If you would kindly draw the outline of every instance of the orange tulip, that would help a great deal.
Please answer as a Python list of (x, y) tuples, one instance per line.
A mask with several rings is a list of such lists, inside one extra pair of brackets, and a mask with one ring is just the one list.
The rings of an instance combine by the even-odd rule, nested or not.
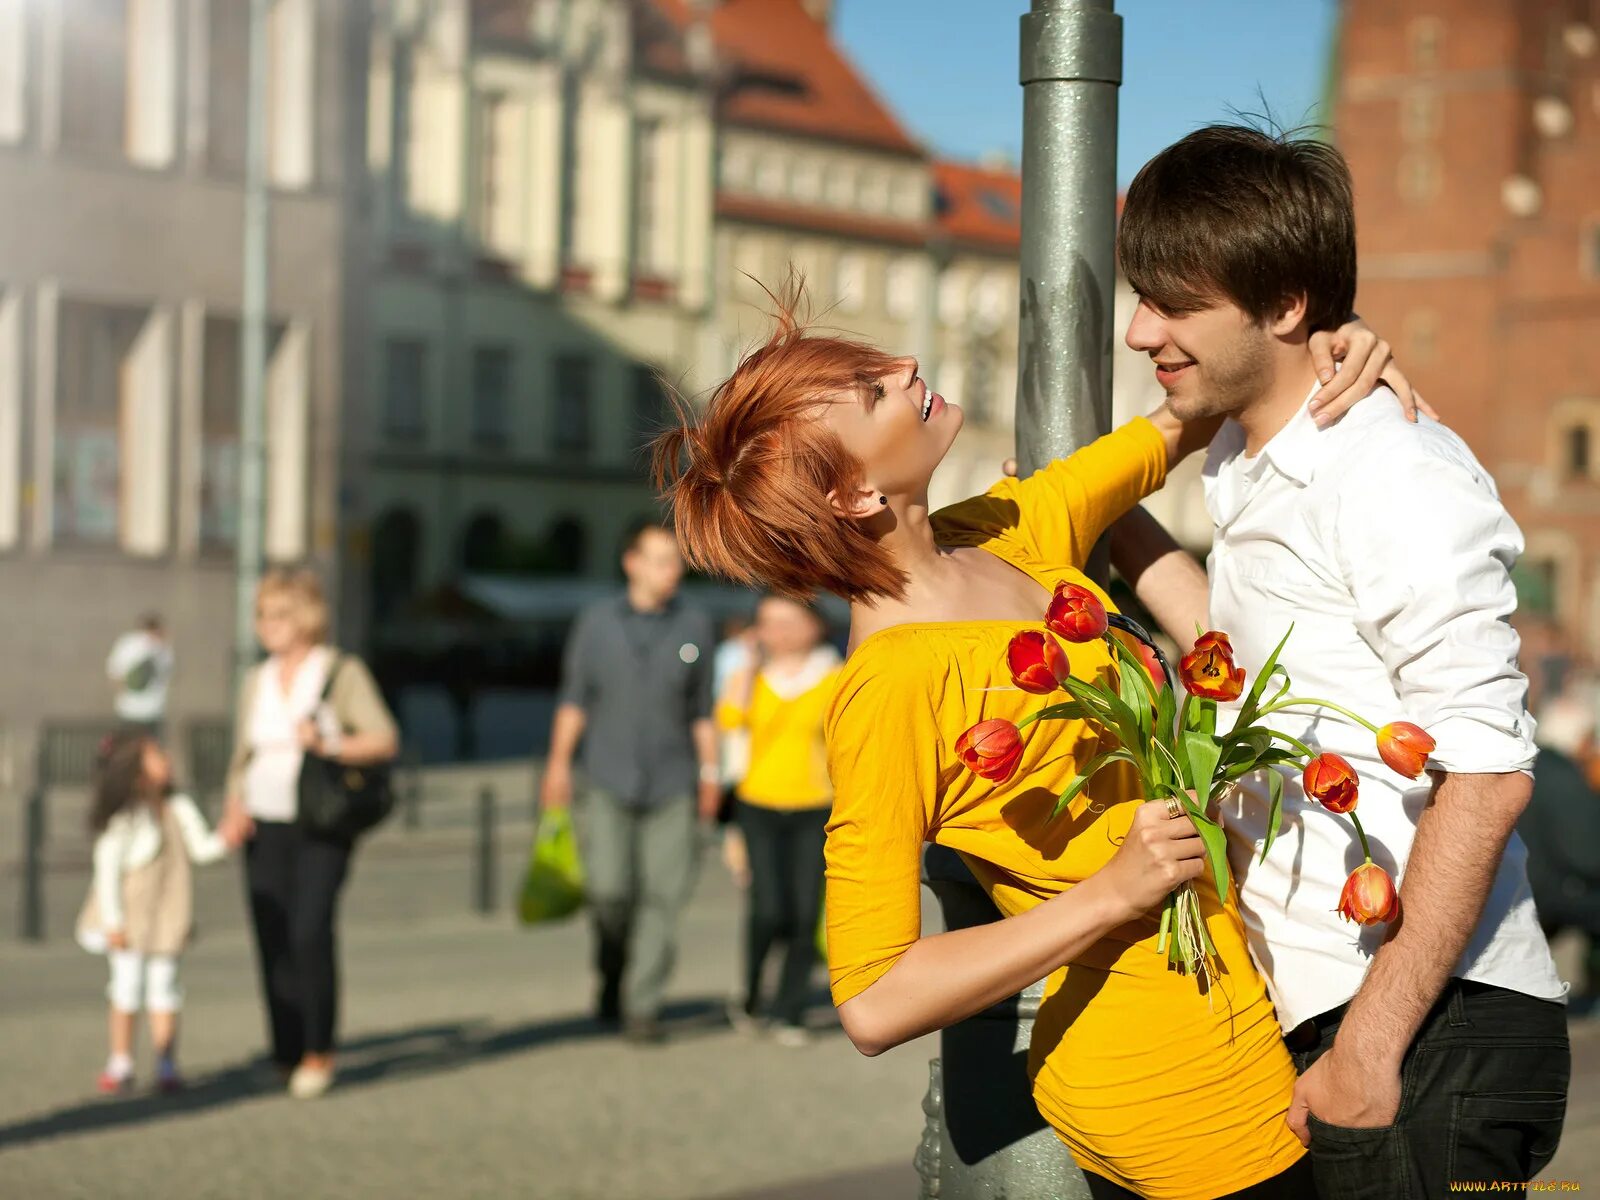
[(960, 735), (955, 744), (955, 752), (965, 766), (979, 776), (997, 782), (1006, 782), (1015, 771), (1022, 755), (1023, 745), (1020, 732), (1015, 724), (1005, 719), (997, 718), (979, 722)]
[(1007, 647), (1007, 661), (1015, 685), (1024, 691), (1034, 694), (1045, 695), (1058, 689), (1071, 672), (1071, 666), (1065, 651), (1051, 634), (1035, 630), (1028, 630), (1015, 634)]
[(1104, 635), (1108, 626), (1107, 613), (1103, 603), (1090, 589), (1065, 581), (1057, 583), (1046, 614), (1046, 624), (1049, 629), (1073, 644), (1090, 642)]
[(1196, 642), (1193, 650), (1180, 660), (1179, 674), (1187, 691), (1196, 696), (1222, 701), (1236, 700), (1242, 693), (1246, 675), (1245, 670), (1234, 665), (1231, 643), (1226, 633), (1213, 631), (1203, 634)]
[(1416, 724), (1399, 721), (1387, 724), (1378, 731), (1377, 740), (1379, 753), (1384, 762), (1397, 773), (1412, 779), (1419, 778), (1424, 771), (1427, 757), (1436, 749), (1436, 741)]
[(1303, 775), (1303, 785), (1306, 795), (1316, 800), (1333, 813), (1342, 814), (1352, 811), (1356, 806), (1358, 798), (1358, 777), (1348, 761), (1337, 754), (1325, 752), (1312, 759), (1306, 764)]
[(1400, 902), (1394, 883), (1388, 873), (1369, 859), (1350, 874), (1341, 893), (1338, 911), (1343, 918), (1365, 926), (1393, 921), (1399, 913)]

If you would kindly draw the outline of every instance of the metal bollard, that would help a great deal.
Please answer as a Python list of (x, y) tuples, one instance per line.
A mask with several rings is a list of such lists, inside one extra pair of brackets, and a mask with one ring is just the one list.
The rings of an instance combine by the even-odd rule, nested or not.
[(20, 936), (25, 940), (43, 941), (45, 933), (42, 871), (45, 834), (45, 798), (43, 788), (36, 787), (28, 795), (24, 809), (24, 858), (22, 875), (21, 920)]
[(475, 901), (476, 910), (481, 914), (490, 914), (496, 909), (495, 794), (493, 787), (484, 786), (478, 794), (477, 819)]

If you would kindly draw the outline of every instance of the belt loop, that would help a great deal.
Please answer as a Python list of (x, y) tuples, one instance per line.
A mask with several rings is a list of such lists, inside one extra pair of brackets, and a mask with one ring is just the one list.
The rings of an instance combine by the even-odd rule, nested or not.
[(1448, 1023), (1453, 1028), (1467, 1027), (1471, 1023), (1467, 1014), (1465, 1000), (1465, 991), (1460, 980), (1453, 978), (1447, 982), (1448, 1008)]

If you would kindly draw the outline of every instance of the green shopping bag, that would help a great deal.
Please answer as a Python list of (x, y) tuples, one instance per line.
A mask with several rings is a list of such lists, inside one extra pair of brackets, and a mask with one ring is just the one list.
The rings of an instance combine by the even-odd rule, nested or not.
[(583, 903), (583, 878), (570, 812), (564, 808), (545, 812), (539, 822), (519, 900), (519, 916), (522, 923), (528, 925), (565, 918), (577, 911)]

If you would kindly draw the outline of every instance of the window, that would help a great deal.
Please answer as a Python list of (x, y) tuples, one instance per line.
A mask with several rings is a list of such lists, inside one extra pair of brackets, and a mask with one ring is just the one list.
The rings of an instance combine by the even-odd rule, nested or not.
[(636, 365), (633, 369), (633, 384), (631, 417), (633, 446), (641, 447), (660, 432), (667, 410), (666, 400), (661, 383), (654, 368), (647, 365)]
[(400, 442), (421, 442), (427, 432), (426, 394), (427, 346), (423, 340), (414, 338), (391, 338), (385, 345), (384, 384), (384, 431), (389, 440)]
[(561, 355), (554, 362), (553, 445), (557, 453), (586, 455), (592, 446), (591, 410), (593, 363), (588, 357), (579, 355)]
[(636, 273), (659, 278), (665, 268), (665, 232), (663, 228), (661, 199), (662, 181), (662, 129), (659, 121), (641, 120), (635, 126), (634, 224)]
[(26, 0), (0, 0), (0, 142), (12, 142), (20, 140), (24, 134), (26, 117)]
[(991, 271), (984, 276), (973, 291), (972, 318), (975, 326), (986, 332), (996, 330), (1005, 322), (1008, 311), (1016, 295), (1017, 284), (1013, 278), (1000, 271)]
[(1517, 562), (1511, 573), (1517, 596), (1519, 613), (1548, 616), (1555, 616), (1559, 594), (1560, 576), (1559, 564), (1553, 558), (1528, 555)]
[[(267, 28), (267, 166), (269, 182), (278, 187), (305, 187), (313, 176), (312, 153), (314, 38), (314, 15), (309, 0), (273, 0)], [(246, 166), (250, 32), (248, 0), (211, 0), (207, 14), (206, 155), (212, 173), (227, 177), (242, 177)]]
[(963, 402), (966, 409), (976, 421), (990, 421), (997, 411), (998, 355), (991, 339), (975, 339), (968, 345), (967, 362), (963, 382)]
[(241, 177), (244, 173), (246, 158), (246, 136), (248, 104), (249, 6), (241, 0), (212, 0), (207, 17), (207, 160), (212, 173), (229, 177)]
[(508, 240), (515, 199), (511, 192), (508, 175), (508, 122), (512, 114), (505, 95), (499, 92), (488, 92), (477, 98), (476, 131), (478, 139), (477, 164), (475, 183), (476, 225), (483, 243), (492, 250), (502, 250)]
[(816, 158), (806, 157), (796, 161), (792, 169), (791, 188), (793, 197), (796, 201), (806, 204), (814, 204), (820, 199), (822, 192), (822, 171), (820, 162)]
[(751, 163), (749, 154), (741, 147), (730, 147), (723, 152), (721, 163), (721, 176), (723, 186), (732, 191), (744, 191), (749, 189), (751, 176)]
[(115, 546), (122, 529), (124, 491), (130, 456), (123, 440), (135, 411), (135, 352), (149, 315), (148, 310), (65, 300), (60, 307), (59, 330), (58, 391), (55, 415), (53, 533), (58, 540)]
[(60, 136), (63, 147), (99, 156), (123, 155), (127, 125), (129, 37), (129, 0), (76, 0), (59, 6), (62, 39)]
[(1594, 470), (1593, 429), (1587, 424), (1575, 424), (1567, 427), (1562, 436), (1563, 476), (1568, 480), (1582, 480), (1590, 478)]
[(1432, 152), (1414, 151), (1403, 156), (1399, 163), (1398, 191), (1404, 200), (1418, 204), (1432, 200), (1440, 190), (1440, 166), (1437, 158)]
[(893, 191), (893, 209), (896, 215), (909, 219), (915, 219), (923, 216), (923, 206), (926, 189), (920, 174), (904, 174), (896, 178)]
[(1430, 70), (1438, 67), (1441, 56), (1441, 47), (1444, 30), (1443, 22), (1438, 17), (1427, 16), (1414, 19), (1408, 27), (1408, 42), (1411, 64), (1415, 69)]
[(840, 311), (850, 313), (861, 311), (865, 303), (866, 281), (866, 262), (862, 255), (851, 251), (839, 255), (836, 263), (834, 297)]
[(887, 267), (885, 285), (886, 291), (885, 302), (888, 314), (900, 320), (910, 320), (914, 315), (922, 292), (920, 262), (910, 255), (897, 258)]
[(1440, 131), (1441, 119), (1441, 104), (1438, 92), (1430, 88), (1416, 88), (1404, 93), (1400, 103), (1400, 120), (1402, 137), (1409, 142), (1422, 142), (1437, 137)]
[(880, 171), (871, 171), (862, 175), (859, 194), (859, 207), (866, 212), (876, 214), (884, 213), (889, 209), (890, 199), (888, 178)]
[(760, 158), (756, 166), (755, 189), (761, 194), (774, 197), (782, 195), (784, 189), (785, 161), (780, 155), (768, 153)]
[(828, 171), (825, 187), (828, 204), (838, 208), (853, 208), (856, 200), (856, 171), (846, 164), (836, 164)]
[(472, 398), (471, 425), (473, 442), (484, 448), (505, 449), (510, 441), (510, 399), (512, 383), (512, 350), (503, 346), (480, 346), (474, 350), (472, 364)]
[(941, 278), (939, 286), (939, 307), (941, 319), (945, 324), (953, 326), (961, 324), (966, 316), (967, 297), (966, 292), (966, 282), (962, 274), (952, 271), (946, 271)]
[(238, 320), (207, 316), (204, 327), (202, 357), (201, 438), (199, 533), (202, 545), (227, 546), (236, 543), (239, 517), (239, 467), (240, 463), (239, 412), (241, 373), (241, 346)]

